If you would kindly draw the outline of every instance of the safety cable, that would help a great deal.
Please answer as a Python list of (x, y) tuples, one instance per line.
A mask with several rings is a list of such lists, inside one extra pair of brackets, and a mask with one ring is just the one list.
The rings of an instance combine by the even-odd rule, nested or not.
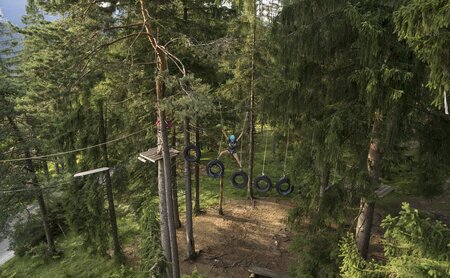
[(287, 141), (285, 155), (284, 167), (283, 171), (283, 175), (287, 174), (286, 173), (287, 157), (289, 142), (289, 137), (290, 127), (290, 123), (291, 119), (289, 118), (287, 127), (288, 131), (287, 136)]
[(55, 153), (46, 155), (36, 156), (28, 158), (18, 158), (14, 159), (0, 160), (0, 163), (15, 162), (24, 161), (32, 159), (34, 160), (47, 158), (57, 156), (59, 156), (82, 151), (101, 146), (107, 144), (123, 140), (136, 135), (144, 131), (148, 130), (148, 127), (138, 131), (122, 137), (118, 138), (102, 143), (81, 148), (68, 151)]

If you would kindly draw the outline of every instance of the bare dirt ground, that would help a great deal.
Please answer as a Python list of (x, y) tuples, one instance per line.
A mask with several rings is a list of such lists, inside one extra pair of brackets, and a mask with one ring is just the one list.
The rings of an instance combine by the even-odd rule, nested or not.
[[(193, 218), (194, 224), (195, 248), (200, 254), (195, 262), (186, 261), (181, 258), (186, 257), (186, 243), (184, 226), (177, 231), (180, 259), (181, 274), (190, 274), (195, 267), (203, 277), (249, 277), (248, 267), (253, 266), (263, 267), (279, 272), (287, 273), (290, 263), (295, 262), (295, 257), (288, 250), (292, 235), (288, 229), (286, 223), (287, 210), (294, 206), (289, 200), (257, 199), (255, 208), (246, 200), (225, 200), (223, 216), (219, 215), (217, 208), (208, 209), (205, 214), (198, 215)], [(185, 215), (181, 215), (182, 220)]]

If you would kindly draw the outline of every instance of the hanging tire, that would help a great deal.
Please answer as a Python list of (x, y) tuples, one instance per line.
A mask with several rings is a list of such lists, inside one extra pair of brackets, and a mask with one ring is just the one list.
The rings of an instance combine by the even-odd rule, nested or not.
[[(280, 179), (276, 184), (275, 186), (276, 190), (280, 195), (285, 196), (289, 195), (293, 190), (293, 185), (291, 185), (291, 182), (289, 177), (285, 176), (281, 178)], [(285, 189), (283, 189), (283, 185), (284, 185), (286, 184), (289, 186)]]
[[(231, 177), (231, 182), (234, 188), (241, 189), (247, 186), (248, 180), (248, 175), (243, 171), (242, 170), (235, 172)], [(244, 180), (242, 182), (238, 182), (236, 178), (240, 177)]]
[[(191, 144), (191, 145), (186, 146), (183, 151), (183, 155), (185, 160), (189, 162), (199, 162), (201, 155), (201, 151), (199, 147), (195, 145)], [(196, 154), (195, 155), (191, 155), (191, 151), (192, 151)]]
[[(209, 162), (206, 167), (206, 171), (207, 175), (213, 178), (218, 178), (223, 177), (225, 169), (224, 164), (220, 161), (216, 159)], [(216, 168), (217, 168), (217, 170), (213, 170)]]
[[(272, 182), (270, 178), (266, 175), (262, 175), (257, 177), (254, 179), (254, 187), (258, 192), (262, 192), (263, 193), (267, 192), (271, 189), (272, 185)], [(264, 182), (265, 184), (265, 186), (263, 186)], [(263, 184), (261, 184), (262, 182)]]

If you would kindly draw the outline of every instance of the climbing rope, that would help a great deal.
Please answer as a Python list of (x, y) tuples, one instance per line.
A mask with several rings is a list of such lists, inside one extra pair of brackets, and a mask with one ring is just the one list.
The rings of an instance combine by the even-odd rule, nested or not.
[(262, 171), (262, 175), (265, 175), (264, 171), (265, 169), (266, 156), (267, 150), (268, 133), (269, 132), (266, 132), (265, 145), (264, 153), (263, 162)]
[(289, 142), (290, 122), (291, 121), (289, 117), (287, 128), (288, 131), (287, 136), (287, 141), (285, 154), (285, 158), (283, 172), (284, 176), (286, 173), (287, 160), (287, 156), (288, 150)]
[[(220, 102), (219, 104), (219, 108), (220, 112), (221, 122), (222, 133), (224, 133), (224, 125), (222, 113), (222, 108)], [(220, 139), (219, 144), (219, 149), (218, 153), (217, 158), (218, 159), (222, 150), (221, 147), (222, 149), (222, 139)], [(219, 137), (222, 138), (222, 136)]]

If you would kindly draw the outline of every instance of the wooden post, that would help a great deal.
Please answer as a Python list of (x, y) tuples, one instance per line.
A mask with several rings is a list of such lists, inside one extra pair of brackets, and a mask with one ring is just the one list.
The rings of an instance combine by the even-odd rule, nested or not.
[(220, 215), (224, 215), (222, 207), (223, 203), (223, 189), (224, 191), (223, 175), (220, 179), (220, 185), (219, 202), (219, 213)]
[[(164, 255), (167, 261), (167, 267), (172, 263), (171, 251), (171, 247), (169, 235), (168, 221), (166, 199), (165, 192), (164, 169), (164, 165), (163, 160), (158, 160), (158, 191), (160, 202), (159, 201), (160, 219), (160, 223), (161, 243), (163, 251), (163, 255)], [(172, 277), (172, 270), (166, 269), (168, 277)]]
[[(199, 167), (199, 163), (195, 163), (195, 200), (194, 211), (197, 215), (198, 214), (201, 212), (200, 205), (200, 187), (200, 182)], [(195, 137), (195, 142), (196, 146), (200, 147), (199, 142), (199, 137), (200, 137), (198, 125), (196, 126)]]
[[(111, 230), (112, 240), (113, 238), (114, 255), (117, 262), (123, 262), (123, 255), (120, 247), (119, 240), (115, 208), (113, 194), (111, 177), (110, 176), (110, 171), (108, 170), (105, 174), (105, 187), (107, 195), (109, 216), (110, 218)], [(98, 105), (99, 111), (99, 130), (100, 140), (103, 144), (101, 145), (102, 157), (103, 163), (105, 167), (109, 167), (109, 162), (107, 146), (106, 144), (107, 140), (107, 128), (105, 122), (103, 103), (99, 101)]]
[[(192, 210), (192, 192), (191, 171), (191, 167), (190, 163), (186, 160), (184, 161), (185, 173), (185, 177), (186, 211), (186, 229), (187, 251), (187, 258), (191, 260), (195, 260), (196, 256), (193, 231)], [(189, 124), (189, 120), (186, 116), (184, 119), (184, 143), (187, 147), (190, 143)]]

